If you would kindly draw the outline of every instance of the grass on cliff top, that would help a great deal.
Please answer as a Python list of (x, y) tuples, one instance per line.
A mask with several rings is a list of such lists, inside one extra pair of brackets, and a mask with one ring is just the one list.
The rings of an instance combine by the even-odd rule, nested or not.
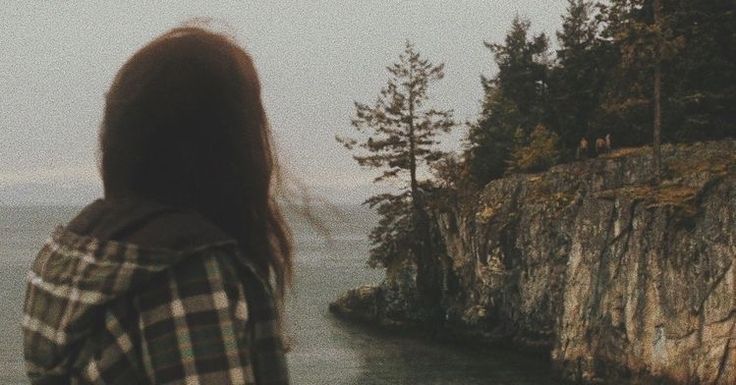
[(699, 186), (690, 186), (674, 184), (661, 184), (657, 186), (645, 185), (640, 185), (628, 186), (616, 189), (600, 191), (595, 196), (601, 199), (618, 199), (622, 198), (637, 201), (642, 201), (647, 203), (649, 207), (675, 206), (685, 208), (694, 202), (700, 190)]
[(613, 150), (605, 154), (600, 155), (599, 157), (609, 159), (614, 159), (627, 157), (632, 156), (640, 156), (645, 154), (651, 151), (651, 147), (628, 147), (624, 148), (621, 148)]
[[(596, 194), (598, 198), (607, 199), (626, 198), (645, 202), (649, 208), (669, 206), (682, 209), (685, 214), (693, 214), (697, 212), (697, 198), (705, 186), (709, 179), (726, 175), (733, 170), (736, 163), (736, 154), (725, 154), (721, 152), (686, 154), (682, 156), (664, 160), (664, 173), (667, 179), (658, 185), (631, 185), (616, 189), (601, 191)], [(641, 149), (630, 149), (635, 151), (627, 153), (632, 154)]]
[[(697, 199), (707, 183), (715, 177), (719, 177), (736, 172), (736, 153), (720, 150), (713, 151), (706, 147), (695, 145), (667, 145), (663, 165), (664, 181), (657, 186), (646, 183), (622, 186), (614, 189), (592, 192), (593, 197), (604, 199), (624, 199), (643, 202), (648, 208), (673, 207), (685, 216), (692, 216), (698, 212)], [(528, 175), (525, 180), (529, 185), (522, 203), (550, 205), (552, 212), (560, 212), (574, 202), (576, 194), (584, 180), (583, 176), (591, 171), (583, 167), (571, 167), (567, 169), (560, 169), (560, 174), (569, 182), (552, 184), (548, 172)], [(652, 146), (631, 148), (619, 148), (599, 157), (612, 160), (622, 158), (651, 156)], [(501, 201), (487, 203), (474, 214), (481, 223), (489, 223), (505, 209)]]
[(697, 159), (673, 159), (666, 162), (666, 167), (674, 177), (702, 174), (703, 173), (716, 176), (721, 176), (726, 175), (736, 162), (736, 154), (725, 155), (720, 153), (716, 153)]

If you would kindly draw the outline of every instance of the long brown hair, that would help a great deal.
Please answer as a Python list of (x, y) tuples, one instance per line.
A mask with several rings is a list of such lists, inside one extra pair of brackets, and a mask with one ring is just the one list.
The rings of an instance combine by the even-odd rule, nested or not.
[(196, 210), (238, 240), (247, 257), (268, 276), (274, 278), (280, 297), (290, 281), (292, 261), (292, 239), (272, 192), (273, 178), (278, 172), (272, 148), (270, 130), (261, 99), (260, 83), (251, 57), (229, 37), (197, 27), (180, 27), (165, 33), (135, 53), (118, 72), (106, 97), (106, 104), (100, 139), (103, 184), (106, 198), (135, 196)]

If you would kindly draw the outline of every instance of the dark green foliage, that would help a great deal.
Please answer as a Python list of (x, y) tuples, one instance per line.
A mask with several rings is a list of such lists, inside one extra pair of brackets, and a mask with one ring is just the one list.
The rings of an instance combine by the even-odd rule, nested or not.
[(504, 44), (484, 43), (494, 54), (496, 63), (499, 69), (498, 75), (493, 79), (482, 79), (485, 89), (496, 87), (519, 111), (519, 126), (530, 132), (543, 116), (545, 111), (545, 98), (547, 89), (548, 55), (549, 42), (545, 34), (529, 36), (530, 21), (516, 17), (512, 23), (511, 29), (507, 35)]
[(369, 198), (366, 202), (371, 208), (375, 207), (380, 217), (378, 225), (372, 229), (369, 238), (373, 247), (369, 256), (368, 265), (373, 268), (389, 266), (393, 263), (409, 260), (414, 260), (411, 248), (406, 246), (411, 244), (414, 231), (411, 212), (411, 199), (408, 191), (401, 195), (383, 194)]
[(736, 113), (733, 107), (736, 102), (736, 37), (736, 2), (725, 0), (708, 0), (688, 2), (669, 0), (661, 0), (662, 10), (660, 23), (654, 23), (653, 0), (613, 0), (603, 11), (607, 27), (602, 33), (619, 52), (619, 60), (611, 75), (606, 96), (602, 103), (603, 115), (598, 124), (604, 127), (624, 127), (618, 136), (627, 145), (641, 145), (650, 143), (653, 112), (653, 68), (657, 62), (662, 63), (662, 136), (667, 141), (687, 141), (715, 139), (736, 135)]
[(666, 142), (710, 140), (736, 136), (736, 2), (729, 0), (613, 0), (596, 3), (590, 0), (568, 0), (568, 7), (557, 36), (559, 47), (554, 61), (547, 59), (547, 43), (544, 35), (530, 36), (529, 22), (517, 17), (502, 44), (485, 44), (493, 53), (499, 71), (493, 79), (481, 79), (484, 92), (483, 109), (477, 121), (470, 124), (466, 157), (474, 182), (482, 185), (511, 171), (522, 170), (526, 167), (506, 167), (518, 162), (520, 144), (514, 141), (515, 133), (522, 130), (518, 137), (526, 138), (538, 123), (559, 135), (559, 161), (572, 161), (583, 136), (593, 146), (596, 139), (610, 134), (615, 147), (648, 145), (661, 139)]
[(550, 124), (561, 136), (562, 159), (567, 160), (573, 159), (580, 141), (584, 137), (593, 142), (596, 137), (601, 137), (608, 133), (596, 129), (592, 122), (601, 102), (601, 98), (613, 64), (616, 62), (616, 55), (611, 45), (599, 37), (600, 26), (601, 22), (592, 1), (582, 0), (568, 0), (567, 14), (563, 16), (562, 30), (557, 33), (560, 48), (557, 52), (557, 63), (550, 76), (550, 86), (551, 90), (550, 105), (552, 118)]
[(736, 2), (729, 0), (700, 0), (685, 2), (677, 2), (677, 7), (670, 12), (669, 21), (670, 26), (685, 42), (665, 69), (666, 83), (665, 91), (669, 96), (667, 102), (669, 119), (665, 121), (673, 128), (664, 136), (676, 141), (686, 141), (732, 137), (736, 136)]
[(601, 106), (601, 113), (597, 122), (603, 131), (610, 132), (624, 145), (640, 145), (652, 142), (652, 133), (658, 129), (662, 114), (655, 114), (656, 91), (661, 93), (661, 83), (655, 83), (655, 73), (661, 74), (661, 68), (677, 50), (681, 40), (669, 27), (667, 19), (655, 20), (654, 8), (656, 0), (615, 0), (610, 2), (610, 6), (602, 6), (602, 18), (606, 24), (603, 35), (615, 49), (618, 54), (617, 64), (613, 69)]
[(490, 180), (501, 177), (505, 174), (506, 163), (514, 143), (514, 134), (517, 127), (514, 123), (520, 119), (520, 114), (517, 108), (510, 100), (506, 99), (500, 90), (496, 88), (488, 88), (486, 92), (486, 97), (484, 103), (484, 112), (478, 122), (471, 124), (468, 136), (468, 141), (471, 145), (466, 155), (470, 164), (471, 175), (476, 184), (483, 185)]
[(434, 139), (439, 132), (448, 132), (453, 125), (452, 112), (423, 107), (428, 98), (427, 93), (429, 83), (444, 78), (444, 64), (435, 66), (419, 56), (412, 44), (407, 43), (404, 52), (400, 56), (400, 61), (386, 68), (391, 76), (386, 87), (382, 89), (373, 106), (355, 102), (356, 112), (352, 124), (359, 133), (368, 135), (367, 139), (360, 143), (355, 139), (337, 136), (336, 139), (347, 148), (351, 150), (357, 145), (368, 152), (352, 156), (362, 166), (384, 169), (383, 173), (375, 179), (376, 182), (401, 177), (401, 173), (408, 173), (415, 184), (415, 172), (420, 163), (430, 163), (442, 157), (443, 152), (433, 149), (438, 142)]
[(434, 65), (422, 58), (411, 43), (407, 42), (404, 52), (399, 56), (399, 62), (387, 67), (390, 77), (373, 106), (355, 102), (356, 112), (351, 124), (363, 138), (358, 139), (336, 136), (337, 140), (350, 150), (363, 149), (352, 157), (361, 165), (382, 170), (381, 174), (373, 181), (378, 182), (393, 179), (407, 181), (406, 186), (397, 194), (382, 194), (368, 199), (363, 203), (376, 208), (382, 219), (369, 236), (373, 246), (370, 252), (369, 265), (386, 267), (410, 259), (418, 264), (418, 273), (425, 271), (423, 245), (428, 244), (425, 219), (422, 183), (418, 180), (417, 171), (422, 167), (429, 166), (443, 157), (445, 153), (436, 149), (438, 134), (448, 132), (453, 126), (452, 111), (435, 109), (427, 106), (429, 84), (444, 78), (444, 64)]
[[(598, 3), (588, 0), (568, 0), (568, 7), (557, 36), (559, 47), (553, 60), (550, 56), (548, 38), (543, 34), (531, 34), (529, 21), (516, 16), (503, 43), (485, 43), (499, 69), (494, 77), (480, 79), (484, 93), (482, 113), (470, 126), (465, 154), (458, 159), (435, 149), (437, 134), (449, 131), (454, 124), (451, 111), (436, 110), (427, 106), (429, 84), (444, 78), (443, 65), (433, 65), (419, 55), (408, 42), (397, 63), (387, 67), (390, 77), (374, 104), (355, 103), (356, 111), (352, 123), (361, 139), (336, 137), (347, 149), (356, 150), (354, 158), (360, 165), (381, 170), (375, 181), (399, 180), (406, 186), (395, 194), (384, 194), (370, 198), (365, 203), (378, 210), (381, 220), (370, 236), (373, 245), (369, 265), (387, 267), (409, 260), (416, 262), (418, 275), (431, 276), (432, 257), (426, 208), (453, 202), (491, 180), (510, 173), (542, 171), (559, 162), (573, 160), (582, 137), (586, 138), (592, 154), (596, 139), (611, 134), (614, 147), (647, 145), (658, 141), (655, 128), (660, 127), (663, 141), (688, 141), (736, 137), (736, 3), (732, 0), (614, 0)], [(429, 166), (436, 178), (433, 182), (417, 180), (417, 171)]]
[(511, 154), (511, 158), (506, 172), (512, 173), (539, 172), (546, 170), (557, 163), (560, 157), (559, 144), (559, 135), (540, 124), (531, 133), (528, 137), (519, 129), (517, 132), (516, 144)]
[(548, 76), (548, 38), (543, 34), (529, 36), (530, 22), (516, 17), (506, 37), (504, 44), (484, 43), (494, 55), (499, 70), (497, 76), (491, 79), (482, 78), (482, 84), (486, 95), (483, 104), (483, 110), (477, 122), (471, 124), (468, 139), (470, 145), (467, 156), (471, 164), (471, 175), (480, 186), (490, 180), (504, 175), (511, 151), (514, 145), (514, 136), (519, 129), (527, 136), (536, 125), (545, 120), (547, 114)]

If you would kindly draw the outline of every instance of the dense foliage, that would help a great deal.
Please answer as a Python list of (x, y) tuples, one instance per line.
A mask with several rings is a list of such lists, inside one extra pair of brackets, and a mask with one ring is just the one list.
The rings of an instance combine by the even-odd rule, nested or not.
[[(470, 128), (466, 158), (475, 181), (480, 185), (511, 172), (524, 171), (525, 167), (518, 167), (518, 160), (526, 157), (522, 152), (533, 149), (532, 129), (540, 123), (559, 137), (559, 149), (550, 153), (556, 157), (541, 163), (549, 165), (574, 159), (580, 142), (584, 137), (591, 144), (609, 134), (616, 146), (637, 146), (651, 144), (656, 138), (653, 134), (657, 125), (661, 128), (661, 140), (673, 142), (704, 140), (736, 136), (736, 3), (729, 0), (706, 0), (691, 2), (668, 0), (613, 0), (603, 3), (581, 0), (570, 0), (557, 37), (559, 48), (554, 56), (544, 35), (531, 35), (530, 22), (516, 17), (503, 44), (485, 44), (493, 52), (498, 71), (494, 78), (481, 80), (485, 93), (482, 113)], [(539, 171), (540, 166), (526, 169)]]
[[(373, 106), (356, 102), (353, 125), (362, 139), (336, 137), (347, 148), (355, 151), (354, 159), (361, 165), (382, 170), (375, 181), (398, 180), (404, 184), (398, 193), (377, 195), (364, 202), (377, 210), (382, 219), (369, 236), (373, 244), (369, 260), (370, 266), (391, 268), (409, 261), (416, 263), (418, 287), (441, 280), (432, 277), (433, 255), (427, 219), (428, 208), (462, 199), (491, 180), (511, 173), (540, 172), (558, 163), (584, 159), (604, 148), (654, 144), (656, 160), (659, 140), (667, 142), (706, 140), (736, 136), (736, 3), (732, 0), (611, 0), (601, 4), (588, 0), (568, 0), (568, 7), (556, 36), (558, 48), (553, 52), (547, 35), (531, 33), (531, 22), (516, 16), (503, 42), (486, 42), (498, 69), (494, 77), (481, 79), (484, 95), (481, 114), (470, 125), (464, 152), (458, 157), (437, 150), (437, 134), (450, 131), (454, 124), (451, 112), (428, 107), (428, 85), (443, 78), (445, 66), (428, 63), (408, 42), (398, 62), (387, 68), (390, 78)], [(434, 180), (418, 180), (417, 171), (424, 166), (433, 172)], [(431, 297), (437, 288), (426, 287), (425, 295)]]
[(499, 69), (497, 76), (491, 79), (482, 78), (482, 85), (485, 91), (482, 113), (477, 122), (471, 125), (468, 140), (472, 145), (468, 155), (472, 158), (471, 173), (481, 182), (503, 176), (511, 153), (517, 143), (514, 138), (520, 134), (527, 137), (536, 125), (546, 120), (548, 87), (547, 74), (549, 65), (547, 56), (548, 40), (544, 34), (529, 36), (530, 23), (517, 17), (503, 44), (484, 43), (494, 53), (496, 63)]
[(547, 169), (556, 163), (559, 158), (559, 135), (547, 129), (544, 125), (540, 124), (528, 136), (521, 130), (517, 130), (517, 140), (514, 149), (510, 155), (511, 159), (507, 168), (507, 172), (511, 173), (526, 172), (539, 172)]

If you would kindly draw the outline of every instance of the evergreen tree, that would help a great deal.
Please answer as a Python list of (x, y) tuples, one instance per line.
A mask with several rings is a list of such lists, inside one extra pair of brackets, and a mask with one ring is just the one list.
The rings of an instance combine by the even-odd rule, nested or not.
[[(636, 144), (653, 143), (655, 166), (655, 180), (659, 180), (661, 175), (661, 162), (660, 147), (663, 112), (663, 66), (670, 63), (685, 40), (672, 29), (670, 16), (674, 7), (665, 10), (661, 0), (612, 0), (610, 7), (605, 7), (608, 25), (607, 33), (621, 53), (617, 77), (615, 84), (619, 94), (611, 93), (604, 104), (604, 108), (619, 115), (626, 124), (636, 122), (640, 131), (635, 135), (641, 142)], [(646, 131), (652, 132), (651, 141), (644, 140)]]
[(352, 125), (361, 134), (368, 137), (361, 140), (336, 136), (337, 140), (351, 151), (358, 147), (365, 150), (352, 156), (360, 165), (383, 170), (382, 174), (376, 178), (375, 182), (391, 179), (408, 180), (408, 185), (399, 194), (381, 194), (364, 201), (372, 208), (377, 206), (382, 219), (370, 236), (373, 245), (369, 261), (370, 265), (388, 267), (407, 259), (413, 260), (417, 266), (417, 285), (422, 297), (430, 301), (438, 299), (440, 281), (437, 277), (439, 267), (429, 246), (429, 220), (425, 208), (423, 183), (417, 178), (419, 167), (428, 166), (442, 158), (444, 153), (436, 149), (438, 133), (448, 133), (454, 125), (452, 111), (435, 109), (427, 106), (429, 85), (444, 78), (444, 64), (434, 65), (422, 57), (408, 41), (397, 63), (386, 68), (391, 76), (373, 106), (355, 102), (356, 110)]
[(485, 98), (483, 102), (483, 110), (479, 119), (470, 125), (467, 141), (469, 145), (466, 154), (466, 160), (470, 165), (470, 174), (475, 184), (482, 186), (491, 180), (502, 177), (505, 173), (506, 163), (515, 144), (514, 137), (517, 127), (516, 122), (521, 121), (521, 115), (515, 105), (503, 95), (499, 88), (484, 82)]
[(655, 177), (659, 178), (661, 170), (659, 148), (660, 141), (688, 141), (736, 137), (736, 43), (736, 2), (729, 0), (704, 0), (693, 2), (674, 0), (612, 0), (595, 4), (590, 0), (568, 0), (568, 8), (557, 36), (560, 47), (553, 67), (547, 58), (547, 43), (544, 35), (530, 36), (528, 21), (516, 17), (503, 43), (486, 45), (493, 53), (499, 71), (492, 79), (481, 78), (485, 93), (481, 115), (470, 126), (466, 159), (475, 184), (482, 185), (505, 174), (509, 165), (519, 161), (531, 144), (531, 130), (540, 122), (560, 138), (560, 160), (572, 160), (582, 136), (592, 143), (610, 133), (616, 146), (654, 145)]
[(493, 79), (481, 79), (486, 89), (496, 87), (500, 90), (504, 97), (514, 104), (520, 113), (518, 125), (528, 133), (545, 117), (547, 90), (548, 86), (547, 75), (549, 63), (548, 53), (549, 41), (544, 33), (529, 37), (531, 22), (516, 16), (513, 21), (511, 28), (503, 44), (484, 42), (485, 46), (493, 52), (498, 69), (498, 75)]
[(507, 163), (515, 144), (515, 135), (519, 129), (527, 138), (534, 127), (547, 119), (548, 69), (548, 38), (543, 34), (529, 36), (530, 22), (516, 16), (503, 44), (485, 43), (494, 55), (499, 72), (493, 79), (481, 78), (485, 94), (481, 115), (475, 123), (471, 124), (468, 137), (469, 146), (466, 155), (469, 162), (471, 173), (477, 184), (482, 185), (505, 174)]
[(664, 6), (671, 6), (673, 11), (669, 12), (669, 25), (677, 36), (682, 36), (683, 44), (667, 66), (663, 68), (665, 78), (668, 79), (664, 92), (669, 96), (665, 101), (667, 108), (665, 127), (672, 127), (664, 133), (665, 138), (678, 141), (717, 139), (725, 137), (736, 137), (736, 65), (736, 2), (729, 0), (701, 0), (688, 2), (677, 2), (672, 7), (667, 0)]
[(605, 85), (615, 59), (612, 45), (599, 38), (599, 30), (600, 20), (595, 17), (595, 7), (593, 2), (588, 0), (568, 0), (567, 14), (563, 16), (562, 30), (556, 33), (560, 47), (557, 51), (557, 65), (550, 76), (552, 125), (560, 134), (565, 158), (572, 159), (581, 138), (585, 137), (591, 141), (606, 134), (602, 132), (596, 132), (591, 124), (599, 106)]
[(615, 53), (615, 63), (610, 72), (610, 76), (605, 88), (599, 111), (592, 123), (597, 130), (610, 132), (621, 146), (637, 146), (649, 143), (651, 128), (651, 113), (652, 87), (646, 86), (652, 83), (652, 75), (650, 70), (644, 66), (636, 66), (637, 62), (629, 59), (624, 60), (624, 52), (635, 40), (630, 39), (631, 31), (635, 31), (637, 26), (642, 25), (643, 15), (641, 11), (630, 5), (628, 0), (612, 0), (609, 5), (601, 5), (601, 12), (605, 27), (602, 32), (602, 37), (613, 46)]

